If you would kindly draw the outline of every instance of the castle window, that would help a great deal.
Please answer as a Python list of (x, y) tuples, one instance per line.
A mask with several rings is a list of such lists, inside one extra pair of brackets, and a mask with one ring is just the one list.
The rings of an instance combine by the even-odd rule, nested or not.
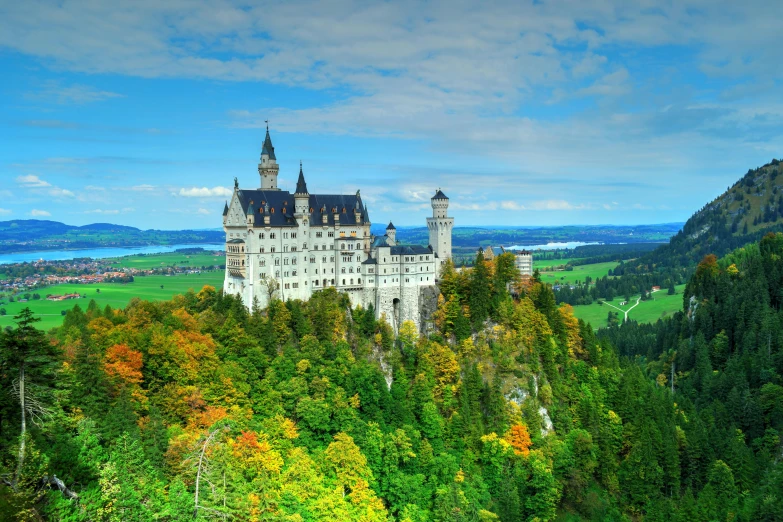
[(303, 243), (303, 250), (306, 250), (307, 248), (307, 243), (305, 243), (307, 242)]
[(359, 243), (356, 244), (356, 249), (359, 250), (361, 249), (361, 244)]
[(386, 270), (384, 267), (384, 274), (386, 274)]
[(341, 250), (345, 250), (345, 244), (341, 244)]
[(310, 207), (309, 209), (309, 213), (311, 213), (311, 215), (314, 211), (313, 207)]
[(289, 258), (285, 257), (287, 258), (284, 258), (284, 265), (288, 265), (289, 263)]
[(344, 273), (342, 274), (346, 273), (346, 270), (344, 266), (341, 270), (341, 273)]
[(280, 271), (278, 270), (279, 271), (275, 271), (275, 277), (278, 278), (280, 277)]
[(324, 256), (323, 258), (322, 256), (322, 262), (325, 263), (326, 263), (326, 259), (328, 259)]
[(276, 238), (276, 234), (273, 232), (271, 233), (270, 234), (270, 239), (274, 239)]
[(334, 256), (331, 256), (330, 258), (330, 262), (334, 262)]
[(331, 284), (334, 285), (335, 281), (334, 279), (331, 279)]
[(297, 264), (297, 259), (298, 258), (294, 257), (292, 259), (292, 264), (295, 265)]
[(280, 264), (280, 260), (279, 258), (275, 258), (274, 262), (275, 266), (279, 266)]
[(318, 286), (319, 282), (320, 281), (316, 280), (314, 282), (314, 286)]
[(263, 259), (261, 259), (260, 264), (261, 267), (264, 267), (265, 265), (265, 260)]
[(314, 237), (318, 238), (321, 238), (322, 237), (322, 233), (323, 232), (319, 231), (317, 233), (316, 231), (316, 236)]
[(297, 271), (295, 270), (292, 271), (292, 276), (296, 276), (297, 275)]
[(290, 288), (290, 284), (289, 283), (285, 283), (285, 288), (288, 289)]
[(292, 245), (291, 247), (291, 251), (294, 252), (298, 251), (297, 250), (297, 246), (296, 245)]
[(354, 280), (352, 277), (350, 280), (350, 284), (352, 285), (354, 284)]
[(291, 233), (291, 238), (295, 239), (296, 237), (297, 239), (297, 234), (298, 233), (295, 232)]
[(276, 247), (275, 246), (271, 246), (270, 251), (271, 253), (275, 253), (276, 249)]
[(284, 206), (282, 209), (283, 214), (286, 214), (287, 212), (287, 208)]
[(341, 238), (345, 237), (345, 233), (344, 231), (340, 231), (340, 236)]
[(358, 278), (358, 279), (357, 283), (360, 284), (361, 284), (361, 278)]
[(344, 279), (342, 279), (342, 284), (344, 285), (346, 284), (346, 280)]
[(334, 236), (334, 231), (328, 231), (327, 236), (331, 238), (335, 237)]
[(270, 210), (270, 214), (271, 213), (273, 214), (275, 211), (274, 207), (273, 206)]
[(310, 258), (310, 263), (315, 263), (315, 258), (316, 257), (312, 256)]

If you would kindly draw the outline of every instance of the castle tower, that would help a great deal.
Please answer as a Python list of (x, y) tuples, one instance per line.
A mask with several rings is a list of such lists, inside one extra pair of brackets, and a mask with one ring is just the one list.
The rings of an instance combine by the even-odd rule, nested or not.
[(396, 229), (392, 222), (390, 222), (386, 229), (386, 234), (389, 240), (390, 240), (390, 245), (395, 247), (396, 243)]
[(300, 160), (300, 170), (297, 182), (295, 194), (295, 215), (307, 215), (309, 207), (309, 194), (303, 174), (302, 164)]
[(450, 259), (452, 254), (452, 231), (454, 223), (454, 219), (448, 216), (447, 212), (449, 204), (449, 199), (439, 188), (431, 199), (431, 204), (433, 211), (433, 216), (427, 219), (427, 224), (429, 232), (429, 243), (437, 257), (439, 261), (439, 265), (443, 265), (447, 259)]
[(277, 186), (278, 175), (279, 167), (276, 161), (274, 150), (267, 125), (266, 134), (261, 153), (260, 162), (258, 165), (258, 170), (261, 180), (261, 190), (279, 190)]

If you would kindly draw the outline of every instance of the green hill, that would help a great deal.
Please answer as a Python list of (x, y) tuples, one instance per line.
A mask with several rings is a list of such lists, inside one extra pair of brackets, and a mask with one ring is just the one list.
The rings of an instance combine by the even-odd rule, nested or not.
[(783, 169), (778, 159), (773, 159), (769, 164), (750, 170), (723, 194), (699, 210), (686, 222), (681, 231), (672, 237), (670, 242), (630, 263), (620, 273), (645, 273), (664, 267), (694, 267), (705, 255), (712, 254), (722, 256), (741, 246), (758, 241), (765, 233), (783, 230)]

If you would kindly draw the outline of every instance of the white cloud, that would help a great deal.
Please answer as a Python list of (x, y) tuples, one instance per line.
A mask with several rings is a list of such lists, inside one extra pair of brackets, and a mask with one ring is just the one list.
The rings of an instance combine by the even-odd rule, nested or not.
[(102, 101), (113, 98), (123, 97), (123, 95), (109, 91), (105, 91), (86, 85), (75, 84), (69, 85), (63, 85), (59, 82), (54, 80), (45, 81), (41, 88), (33, 92), (26, 93), (26, 97), (30, 99), (49, 101), (60, 104), (84, 104), (93, 102)]
[(24, 175), (16, 177), (16, 182), (21, 185), (25, 187), (32, 188), (37, 188), (48, 187), (52, 185), (35, 175)]
[(187, 197), (198, 197), (202, 198), (213, 197), (230, 197), (233, 193), (230, 189), (220, 186), (212, 188), (203, 187), (181, 188), (178, 193), (180, 196)]
[(92, 185), (88, 185), (84, 187), (84, 189), (90, 191), (104, 191), (106, 190), (105, 187), (98, 186)]
[(209, 210), (204, 208), (199, 208), (198, 210), (198, 214), (205, 215), (209, 215), (213, 213)]
[(7, 215), (12, 213), (12, 211), (10, 209), (0, 208), (0, 215)]
[(142, 185), (137, 185), (130, 188), (130, 190), (138, 192), (147, 192), (155, 190), (156, 188), (155, 186), (147, 184), (140, 184)]
[(74, 197), (75, 195), (71, 190), (63, 189), (58, 187), (54, 187), (49, 190), (49, 195), (60, 198), (65, 197)]
[(88, 214), (119, 214), (120, 212), (119, 210), (115, 209), (103, 210), (105, 209), (95, 209), (93, 210), (88, 210), (83, 212), (83, 213)]
[(32, 209), (30, 213), (31, 216), (36, 217), (50, 217), (51, 213), (47, 211), (44, 210)]

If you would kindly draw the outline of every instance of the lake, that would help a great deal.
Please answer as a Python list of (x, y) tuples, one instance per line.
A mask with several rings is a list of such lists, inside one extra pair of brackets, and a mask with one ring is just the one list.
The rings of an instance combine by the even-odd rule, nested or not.
[(570, 242), (551, 242), (546, 244), (530, 245), (517, 245), (506, 247), (506, 250), (527, 250), (531, 251), (538, 250), (572, 249), (576, 247), (582, 246), (604, 244), (597, 242), (583, 242), (574, 241)]
[(58, 250), (4, 254), (0, 254), (0, 264), (5, 264), (37, 261), (42, 259), (46, 261), (65, 260), (88, 257), (95, 259), (99, 259), (141, 254), (154, 254), (174, 252), (179, 249), (194, 248), (202, 248), (206, 250), (223, 250), (226, 246), (222, 244), (181, 244), (162, 246), (152, 246), (120, 248), (113, 247), (73, 250)]

